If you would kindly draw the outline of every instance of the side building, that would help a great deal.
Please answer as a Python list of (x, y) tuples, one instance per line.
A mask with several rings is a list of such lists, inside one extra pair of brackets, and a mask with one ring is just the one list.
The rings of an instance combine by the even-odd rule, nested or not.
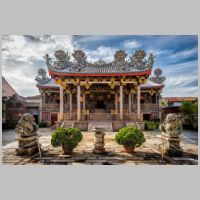
[(2, 79), (2, 119), (3, 117), (2, 124), (10, 123), (15, 124), (16, 124), (20, 117), (20, 114), (29, 113), (33, 114), (37, 123), (40, 121), (39, 115), (40, 95), (38, 95), (30, 97), (24, 97), (20, 96), (6, 80), (3, 76)]

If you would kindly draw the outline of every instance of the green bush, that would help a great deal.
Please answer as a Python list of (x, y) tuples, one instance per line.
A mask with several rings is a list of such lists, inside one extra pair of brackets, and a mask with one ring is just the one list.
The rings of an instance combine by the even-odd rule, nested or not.
[(145, 121), (145, 130), (154, 130), (159, 127), (159, 122), (157, 121)]
[(121, 128), (117, 134), (116, 133), (115, 140), (116, 142), (121, 145), (127, 146), (138, 147), (142, 145), (145, 141), (144, 135), (142, 131), (139, 129), (135, 127), (123, 127), (125, 128)]
[(52, 134), (51, 141), (52, 146), (57, 147), (62, 145), (67, 146), (71, 149), (72, 149), (78, 146), (78, 143), (82, 140), (82, 136), (83, 137), (81, 132), (80, 129), (74, 128), (59, 128)]
[(39, 124), (40, 129), (41, 128), (43, 128), (47, 127), (47, 122), (46, 122), (42, 120)]

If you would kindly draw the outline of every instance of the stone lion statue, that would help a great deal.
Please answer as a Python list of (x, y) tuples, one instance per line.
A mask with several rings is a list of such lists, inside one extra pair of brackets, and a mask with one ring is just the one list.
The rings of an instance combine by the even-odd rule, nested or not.
[(35, 121), (35, 119), (32, 114), (28, 113), (24, 113), (26, 114), (21, 115), (21, 117), (17, 124), (15, 129), (16, 133), (18, 133), (24, 135), (28, 135), (36, 133), (36, 132), (38, 129), (38, 127)]
[(175, 113), (172, 113), (168, 114), (164, 122), (161, 124), (160, 129), (162, 132), (162, 134), (165, 134), (171, 137), (177, 137), (181, 134), (182, 128), (182, 122), (179, 115), (173, 114)]

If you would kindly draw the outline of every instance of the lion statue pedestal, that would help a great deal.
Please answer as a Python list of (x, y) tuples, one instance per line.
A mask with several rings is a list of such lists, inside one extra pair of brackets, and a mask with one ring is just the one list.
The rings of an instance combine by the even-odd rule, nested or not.
[(39, 151), (38, 137), (37, 133), (38, 127), (33, 116), (29, 113), (26, 113), (22, 115), (16, 126), (15, 131), (19, 136), (16, 138), (19, 142), (19, 148), (16, 149), (17, 155), (31, 155)]
[(160, 128), (161, 132), (161, 136), (160, 138), (166, 142), (167, 142), (168, 146), (165, 152), (165, 154), (172, 156), (178, 156), (182, 155), (182, 150), (180, 146), (180, 137), (182, 129), (182, 123), (180, 118), (181, 117), (173, 113), (169, 113), (171, 114), (168, 114), (165, 120), (161, 125)]

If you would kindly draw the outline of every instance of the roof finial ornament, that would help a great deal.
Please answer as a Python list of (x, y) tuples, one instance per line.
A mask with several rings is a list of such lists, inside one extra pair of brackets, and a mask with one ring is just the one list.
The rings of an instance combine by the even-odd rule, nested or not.
[(41, 68), (38, 70), (38, 74), (36, 78), (35, 79), (37, 82), (37, 86), (39, 84), (43, 84), (47, 83), (51, 80), (47, 75), (47, 73), (45, 69)]
[(88, 57), (85, 56), (85, 52), (79, 49), (77, 51), (76, 49), (72, 55), (74, 57), (75, 61), (75, 67), (81, 69), (81, 68), (86, 66), (87, 63), (86, 58)]
[(157, 56), (153, 56), (153, 53), (150, 53), (148, 60), (148, 64), (149, 68), (152, 68), (154, 63), (154, 58)]
[(46, 54), (44, 57), (44, 58), (46, 62), (47, 66), (52, 64), (52, 60), (49, 56), (49, 54)]
[(149, 80), (150, 80), (158, 84), (162, 84), (165, 80), (167, 78), (165, 76), (161, 76), (162, 74), (162, 70), (160, 68), (156, 68), (154, 71), (154, 76), (150, 77), (149, 76)]
[(120, 50), (118, 50), (114, 55), (115, 60), (112, 64), (117, 67), (119, 68), (119, 71), (121, 67), (125, 67), (127, 63), (126, 63), (125, 59), (127, 55), (125, 52), (126, 51)]
[(133, 54), (132, 55), (130, 58), (131, 61), (130, 62), (131, 66), (133, 66), (138, 69), (142, 69), (146, 68), (146, 62), (148, 61), (144, 60), (144, 59), (146, 55), (146, 52), (143, 50), (140, 49), (138, 50)]

